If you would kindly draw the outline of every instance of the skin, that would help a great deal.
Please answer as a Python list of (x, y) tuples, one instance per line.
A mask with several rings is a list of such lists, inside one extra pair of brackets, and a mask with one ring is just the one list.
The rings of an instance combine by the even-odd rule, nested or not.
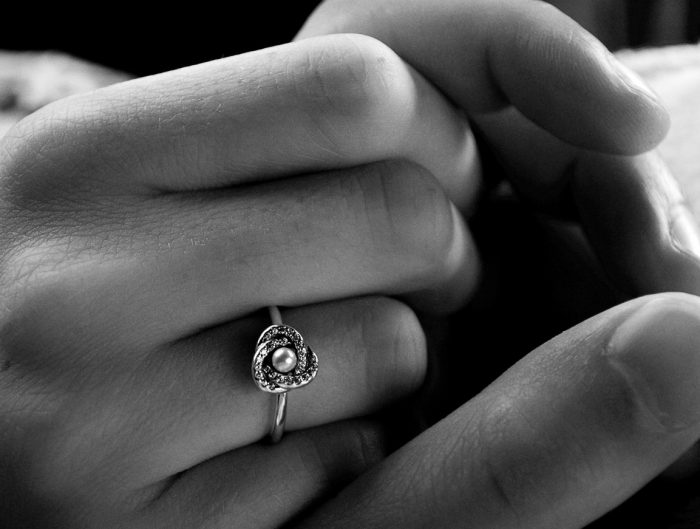
[[(448, 354), (453, 366), (443, 373), (451, 388), (471, 382), (480, 388), (499, 361), (485, 359), (478, 364), (482, 375), (464, 372), (461, 380), (449, 374), (470, 350), (488, 350), (498, 354), (522, 354), (523, 343), (562, 331), (569, 325), (613, 305), (619, 298), (652, 291), (675, 290), (697, 291), (696, 241), (676, 226), (682, 224), (694, 230), (695, 221), (685, 206), (678, 186), (655, 154), (626, 158), (581, 152), (551, 137), (511, 107), (472, 117), (483, 137), (493, 141), (491, 146), (522, 203), (513, 209), (510, 198), (503, 205), (494, 200), (478, 223), (487, 225), (476, 241), (499, 239), (497, 254), (484, 259), (496, 264), (500, 294), (484, 305), (483, 300), (454, 323), (457, 346), (469, 335), (469, 350)], [(590, 488), (548, 498), (543, 506), (531, 492), (533, 488), (544, 494), (563, 479), (581, 473), (567, 458), (580, 453), (580, 441), (554, 443), (563, 430), (582, 432), (592, 429), (621, 442), (628, 457), (637, 442), (601, 428), (600, 419), (575, 422), (568, 411), (552, 410), (545, 391), (531, 411), (542, 415), (543, 408), (549, 410), (548, 423), (532, 429), (530, 411), (519, 416), (520, 406), (517, 397), (504, 425), (487, 405), (484, 422), (474, 419), (484, 415), (482, 394), (476, 397), (394, 456), (366, 479), (361, 479), (330, 506), (324, 506), (308, 526), (336, 527), (351, 521), (359, 526), (416, 527), (440, 525), (474, 527), (580, 527), (604, 514), (669, 465), (661, 464), (637, 485), (632, 485), (656, 458), (638, 461), (610, 481), (602, 480), (605, 502)], [(301, 32), (300, 38), (328, 31), (359, 31), (387, 41), (415, 66), (429, 60), (423, 50), (435, 50), (419, 37), (432, 31), (411, 34), (395, 29), (432, 24), (420, 5), (402, 1), (400, 9), (337, 1), (323, 3)], [(685, 508), (683, 501), (669, 501), (662, 486), (611, 519), (612, 527), (642, 519), (671, 527), (674, 520), (695, 520), (668, 507)], [(431, 29), (442, 35), (469, 25), (466, 11), (449, 4)], [(597, 356), (606, 347), (604, 343), (584, 344), (562, 338), (550, 342), (561, 355)], [(475, 506), (491, 496), (500, 497), (517, 520), (496, 517), (484, 518)], [(443, 57), (459, 57), (457, 50), (464, 46), (458, 34), (428, 65), (434, 73), (456, 68)], [(682, 345), (665, 335), (654, 344), (662, 366), (673, 365), (669, 355)], [(660, 309), (650, 320), (662, 322), (680, 321), (686, 337), (692, 336), (697, 320), (671, 315)], [(593, 381), (585, 388), (578, 387), (577, 406), (605, 415), (601, 403), (583, 401), (589, 390), (606, 392)], [(469, 475), (473, 469), (496, 462), (495, 491), (482, 493), (494, 487)], [(484, 392), (493, 395), (493, 385), (508, 395), (531, 382), (526, 374), (508, 378), (510, 387), (496, 382)], [(622, 462), (613, 458), (583, 464), (597, 476), (588, 486), (602, 486), (596, 469), (620, 469)], [(688, 475), (697, 464), (691, 451), (666, 475)], [(491, 451), (483, 446), (502, 438), (509, 449), (493, 457), (472, 455)], [(540, 481), (518, 480), (522, 472), (528, 478), (541, 467), (558, 470)], [(543, 440), (536, 451), (521, 439), (524, 427)], [(556, 217), (580, 219), (586, 238), (579, 229), (563, 229)], [(560, 367), (551, 367), (552, 382), (567, 384)], [(614, 313), (610, 311), (595, 316), (601, 327), (611, 323)], [(385, 13), (402, 17), (401, 23), (391, 27), (381, 16)], [(416, 468), (441, 468), (417, 481)], [(539, 214), (535, 223), (528, 209), (555, 215), (553, 220)], [(670, 395), (674, 384), (683, 378), (677, 373), (667, 379)], [(595, 441), (590, 450), (606, 450), (607, 441)], [(590, 327), (591, 320), (566, 332), (574, 334)], [(591, 245), (605, 265), (604, 272), (592, 257)], [(692, 381), (694, 352), (686, 360)], [(681, 489), (670, 489), (670, 497), (685, 497)], [(645, 509), (645, 503), (658, 507), (667, 504), (661, 511)], [(682, 299), (666, 301), (671, 308), (682, 304)], [(479, 490), (478, 503), (468, 501)], [(454, 88), (448, 84), (440, 84), (444, 91)], [(537, 357), (537, 350), (522, 361)], [(508, 356), (499, 365), (509, 365)], [(444, 83), (439, 75), (431, 79)]]
[[(648, 177), (644, 165), (618, 155), (640, 153), (661, 140), (669, 123), (659, 103), (619, 75), (596, 42), (566, 18), (528, 2), (498, 2), (496, 11), (475, 3), (435, 12), (437, 22), (459, 15), (504, 32), (476, 31), (463, 43), (470, 77), (448, 64), (432, 71), (392, 41), (396, 51), (370, 36), (327, 35), (127, 83), (52, 104), (20, 122), (0, 144), (3, 237), (0, 399), (0, 490), (7, 501), (1, 519), (12, 527), (278, 527), (294, 517), (303, 525), (405, 526), (411, 513), (417, 527), (439, 507), (445, 522), (489, 527), (552, 526), (573, 508), (572, 528), (592, 519), (622, 500), (691, 445), (697, 435), (693, 394), (669, 391), (662, 408), (642, 398), (658, 386), (660, 396), (681, 369), (696, 375), (684, 355), (657, 358), (654, 354), (696, 331), (697, 299), (665, 296), (655, 302), (643, 326), (626, 325), (625, 341), (614, 342), (620, 355), (635, 355), (650, 322), (681, 321), (685, 324), (653, 344), (652, 359), (631, 376), (606, 356), (609, 342), (647, 300), (636, 301), (589, 321), (533, 354), (490, 390), (377, 466), (386, 453), (384, 426), (363, 418), (419, 387), (426, 373), (426, 340), (414, 310), (437, 315), (461, 306), (472, 296), (481, 271), (473, 240), (459, 211), (469, 212), (479, 192), (481, 172), (469, 126), (457, 107), (478, 121), (482, 115), (514, 108), (564, 143), (577, 160), (593, 148), (592, 159), (620, 162), (635, 181)], [(268, 322), (258, 310), (270, 304), (288, 306), (283, 315), (321, 355), (321, 372), (314, 383), (290, 396), (289, 434), (275, 447), (258, 443), (266, 434), (272, 401), (249, 380), (251, 345)], [(557, 487), (553, 473), (540, 475), (532, 496), (521, 497), (529, 477), (507, 479), (508, 467), (491, 467), (521, 453), (527, 423), (530, 436), (562, 440), (561, 451), (546, 450), (544, 468), (591, 469), (581, 484), (556, 497), (555, 509), (543, 496)], [(630, 234), (643, 236), (651, 222), (662, 234), (669, 218), (652, 186), (643, 189), (626, 215)], [(698, 273), (687, 248), (652, 232), (650, 249), (689, 274)], [(416, 461), (428, 469), (450, 468), (457, 472), (435, 486), (460, 486), (443, 498), (415, 478)], [(500, 36), (527, 33), (528, 24), (548, 28), (548, 40), (530, 48)], [(554, 86), (598, 87), (584, 106), (561, 92), (548, 94), (542, 76)], [(572, 461), (566, 447), (575, 442), (569, 424), (590, 429), (589, 449)], [(306, 520), (300, 515), (370, 467), (376, 468)], [(522, 77), (489, 62), (512, 58), (538, 75)], [(556, 68), (539, 58), (544, 44), (562, 53), (568, 68)], [(561, 382), (573, 381), (560, 407), (545, 406)], [(581, 399), (604, 387), (621, 407), (610, 411), (608, 399)], [(599, 115), (614, 116), (626, 134), (611, 134)], [(387, 495), (386, 481), (411, 507), (406, 511)], [(453, 34), (440, 32), (434, 46), (454, 46)], [(464, 509), (470, 490), (484, 507), (480, 510)], [(582, 124), (574, 130), (555, 117), (564, 113)], [(668, 412), (685, 427), (657, 425)], [(599, 469), (606, 469), (600, 488), (590, 489)], [(608, 244), (597, 245), (601, 257), (617, 254)], [(503, 444), (478, 444), (494, 434)], [(452, 95), (468, 80), (463, 100)], [(630, 416), (622, 425), (601, 418)], [(516, 391), (540, 383), (543, 392)], [(635, 222), (640, 211), (658, 215)], [(531, 469), (543, 463), (534, 450)], [(582, 400), (588, 406), (566, 415)]]
[(531, 352), (475, 397), (404, 446), (329, 501), (298, 527), (427, 527), (431, 526), (519, 528), (524, 527), (583, 527), (621, 503), (669, 465), (696, 441), (700, 432), (700, 396), (696, 382), (700, 367), (696, 344), (700, 336), (699, 300), (695, 297), (678, 294), (663, 294), (635, 299), (585, 321)]
[[(49, 106), (20, 123), (2, 140), (6, 233), (2, 270), (5, 317), (2, 324), (2, 415), (6, 425), (1, 438), (4, 495), (13, 498), (3, 516), (13, 526), (131, 525), (164, 526), (195, 523), (179, 514), (181, 502), (202, 495), (201, 507), (190, 512), (199, 525), (220, 508), (251, 526), (276, 526), (326, 490), (362, 471), (382, 454), (381, 429), (371, 422), (341, 422), (366, 415), (420, 386), (425, 369), (425, 343), (419, 323), (407, 305), (381, 297), (344, 300), (377, 292), (439, 297), (448, 290), (458, 305), (467, 297), (478, 274), (478, 261), (464, 224), (433, 174), (469, 171), (475, 148), (464, 122), (442, 98), (384, 46), (368, 37), (328, 37), (263, 51), (120, 85)], [(270, 321), (256, 309), (272, 304), (309, 307), (283, 311), (286, 322), (300, 329), (313, 348), (325, 351), (324, 366), (311, 391), (292, 396), (287, 429), (301, 430), (297, 441), (254, 450), (262, 464), (221, 491), (221, 455), (232, 473), (253, 458), (238, 450), (264, 438), (273, 400), (251, 383), (250, 364), (255, 337)], [(279, 503), (266, 520), (252, 519), (271, 485), (260, 478), (281, 465), (288, 461), (291, 478), (279, 483)], [(431, 172), (401, 153), (414, 153), (412, 134), (417, 125), (446, 139), (439, 148), (418, 153)], [(378, 148), (366, 154), (356, 141), (374, 133)], [(267, 153), (278, 148), (293, 155), (286, 167)], [(380, 70), (365, 70), (369, 59), (389, 63)], [(160, 129), (148, 148), (143, 143), (155, 127)], [(183, 92), (201, 104), (182, 105)], [(329, 165), (349, 168), (319, 173)], [(384, 82), (387, 74), (401, 82)], [(268, 144), (250, 149), (263, 138)]]
[[(335, 0), (323, 3), (311, 16), (297, 37), (301, 39), (327, 33), (357, 32), (381, 39), (466, 110), (519, 195), (528, 205), (546, 214), (579, 219), (592, 246), (619, 288), (631, 295), (668, 291), (697, 292), (700, 281), (697, 264), (700, 253), (697, 231), (692, 222), (682, 222), (691, 218), (677, 185), (655, 153), (621, 157), (614, 154), (640, 154), (668, 131), (668, 115), (657, 107), (652, 94), (643, 90), (641, 80), (628, 70), (612, 68), (615, 60), (595, 39), (553, 7), (541, 2), (516, 0), (508, 1), (447, 1), (433, 7), (417, 1), (353, 2)], [(491, 75), (473, 75), (476, 64)], [(620, 193), (624, 193), (625, 210), (620, 212)], [(491, 90), (493, 81), (499, 83), (500, 91)], [(611, 221), (617, 227), (611, 239)], [(615, 108), (609, 112), (600, 112), (609, 105)], [(523, 78), (533, 80), (520, 87)]]

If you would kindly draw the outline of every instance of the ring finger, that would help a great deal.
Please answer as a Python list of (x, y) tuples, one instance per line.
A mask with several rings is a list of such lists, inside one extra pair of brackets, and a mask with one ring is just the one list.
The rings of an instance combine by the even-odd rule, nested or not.
[[(71, 397), (64, 402), (55, 424), (30, 442), (40, 454), (47, 454), (40, 466), (41, 486), (51, 491), (70, 491), (80, 498), (84, 484), (90, 484), (93, 498), (95, 484), (108, 483), (100, 497), (108, 502), (110, 494), (125, 492), (106, 477), (129, 476), (128, 489), (140, 490), (167, 482), (175, 475), (220, 454), (257, 441), (269, 432), (276, 396), (260, 391), (252, 380), (250, 370), (256, 336), (270, 323), (257, 318), (248, 318), (209, 330), (158, 350), (137, 362), (132, 358), (113, 359), (107, 370), (103, 361), (87, 360), (83, 372), (94, 371), (94, 377), (84, 373), (81, 384), (71, 380)], [(384, 298), (360, 298), (283, 311), (284, 321), (300, 331), (319, 357), (319, 374), (310, 385), (290, 393), (287, 426), (290, 431), (366, 415), (418, 388), (427, 369), (423, 333), (413, 312), (400, 302)], [(75, 447), (88, 445), (92, 449), (83, 453)]]

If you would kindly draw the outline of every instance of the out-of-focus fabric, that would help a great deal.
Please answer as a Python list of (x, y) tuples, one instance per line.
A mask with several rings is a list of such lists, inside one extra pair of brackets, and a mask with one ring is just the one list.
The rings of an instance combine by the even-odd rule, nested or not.
[(613, 49), (633, 47), (662, 46), (697, 41), (700, 36), (700, 3), (696, 0), (548, 0), (575, 19), (599, 38), (609, 47)]

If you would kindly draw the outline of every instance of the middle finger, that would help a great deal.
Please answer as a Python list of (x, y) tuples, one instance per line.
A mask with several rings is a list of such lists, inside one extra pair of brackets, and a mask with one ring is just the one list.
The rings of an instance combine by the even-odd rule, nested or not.
[[(96, 487), (108, 482), (103, 495), (123, 494), (123, 488), (113, 487), (114, 479), (126, 479), (128, 489), (147, 489), (212, 457), (262, 439), (269, 431), (276, 396), (259, 390), (253, 381), (250, 369), (256, 337), (270, 322), (254, 317), (225, 325), (157, 350), (139, 361), (126, 357), (112, 359), (111, 363), (85, 359), (81, 381), (70, 381), (69, 398), (62, 399), (49, 427), (24, 442), (28, 452), (42, 455), (33, 465), (39, 487), (49, 496), (55, 491), (80, 495), (86, 483)], [(318, 354), (320, 369), (314, 382), (289, 394), (287, 429), (293, 431), (368, 414), (418, 388), (426, 372), (425, 339), (414, 313), (400, 302), (384, 298), (366, 298), (285, 310), (284, 322), (299, 330), (307, 344)], [(102, 501), (119, 500), (113, 497), (102, 497)], [(90, 445), (90, 450), (75, 449)]]
[[(463, 303), (478, 281), (478, 258), (466, 226), (434, 178), (418, 166), (399, 162), (378, 164), (218, 192), (173, 194), (140, 202), (110, 216), (99, 210), (84, 233), (72, 233), (63, 240), (52, 240), (14, 252), (12, 259), (19, 270), (13, 275), (30, 279), (16, 282), (17, 306), (12, 316), (20, 339), (40, 351), (48, 336), (53, 343), (66, 343), (65, 329), (74, 329), (76, 321), (91, 322), (80, 329), (84, 334), (70, 338), (78, 353), (99, 339), (102, 352), (116, 354), (102, 345), (109, 338), (121, 350), (134, 347), (143, 351), (247, 314), (268, 305), (294, 306), (367, 294), (420, 294), (425, 310), (444, 311)], [(23, 317), (31, 317), (32, 325), (22, 325)]]

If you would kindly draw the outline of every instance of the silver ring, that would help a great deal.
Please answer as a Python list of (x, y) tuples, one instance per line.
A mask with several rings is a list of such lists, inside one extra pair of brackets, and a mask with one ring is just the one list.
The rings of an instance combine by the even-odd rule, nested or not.
[(285, 428), (287, 403), (287, 392), (292, 389), (300, 388), (310, 383), (316, 376), (318, 369), (318, 359), (315, 353), (305, 343), (300, 333), (292, 327), (283, 324), (279, 308), (270, 305), (269, 309), (272, 325), (265, 329), (258, 339), (252, 363), (252, 377), (260, 390), (271, 393), (276, 394), (275, 410), (269, 436), (271, 441), (275, 443), (281, 439)]

